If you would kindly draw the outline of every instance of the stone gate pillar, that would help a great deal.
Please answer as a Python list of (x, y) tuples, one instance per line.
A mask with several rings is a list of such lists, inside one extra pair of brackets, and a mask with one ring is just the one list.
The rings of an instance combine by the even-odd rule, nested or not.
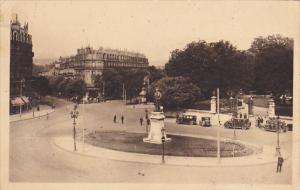
[(211, 102), (211, 107), (209, 108), (211, 108), (210, 111), (211, 109), (211, 113), (216, 113), (216, 97), (214, 96), (211, 97), (211, 101), (210, 104)]
[(274, 117), (275, 117), (275, 103), (273, 99), (271, 99), (267, 102), (269, 102), (268, 112), (268, 116), (269, 118)]
[(253, 115), (253, 100), (252, 96), (251, 96), (248, 101), (248, 113), (249, 115)]

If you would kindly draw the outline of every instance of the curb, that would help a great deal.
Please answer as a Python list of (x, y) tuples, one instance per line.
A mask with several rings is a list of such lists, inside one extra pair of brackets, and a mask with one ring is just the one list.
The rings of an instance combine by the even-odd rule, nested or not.
[[(113, 150), (100, 147), (93, 146), (85, 143), (85, 149), (84, 153), (80, 148), (75, 152), (71, 150), (72, 145), (73, 141), (71, 137), (65, 137), (55, 138), (53, 142), (55, 146), (56, 146), (62, 150), (78, 155), (92, 157), (97, 158), (101, 158), (118, 161), (135, 163), (152, 164), (162, 164), (160, 155), (153, 155), (138, 153), (132, 153)], [(197, 157), (189, 157), (169, 156), (165, 156), (165, 163), (162, 165), (184, 166), (189, 167), (193, 166), (200, 167), (238, 167), (253, 166), (269, 164), (277, 162), (277, 157), (273, 156), (268, 156), (264, 158), (262, 154), (256, 154), (246, 157), (232, 157), (222, 158), (220, 162), (217, 158)], [(77, 141), (77, 146), (82, 147), (83, 145), (81, 141)], [(289, 157), (288, 153), (284, 152), (284, 159), (290, 158)], [(264, 145), (264, 150), (272, 148), (271, 146)]]
[(56, 109), (51, 109), (50, 111), (44, 114), (42, 114), (38, 116), (26, 118), (22, 118), (18, 120), (13, 120), (8, 122), (12, 123), (22, 121), (33, 119), (40, 118), (38, 117), (43, 117), (47, 115), (47, 113), (50, 114), (56, 111), (54, 110)]

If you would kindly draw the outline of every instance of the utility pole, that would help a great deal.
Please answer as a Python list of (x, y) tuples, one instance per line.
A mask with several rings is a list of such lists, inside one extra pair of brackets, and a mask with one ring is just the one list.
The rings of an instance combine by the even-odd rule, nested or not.
[[(85, 132), (84, 129), (85, 131), (84, 125), (85, 127), (85, 121), (84, 123), (85, 119), (85, 118), (83, 115), (83, 122), (82, 129), (82, 133), (83, 147), (83, 153), (85, 150)], [(85, 104), (83, 100), (83, 112), (85, 115)]]
[(220, 153), (220, 119), (219, 108), (220, 110), (219, 105), (219, 88), (217, 88), (217, 115), (218, 119), (217, 132), (217, 155), (218, 161), (219, 163), (221, 158)]
[(125, 90), (125, 106), (126, 104), (127, 100), (126, 97), (127, 99), (126, 94), (126, 88)]
[(102, 88), (103, 101), (105, 101), (105, 81), (103, 81), (103, 90)]
[(125, 87), (124, 82), (122, 87), (123, 91), (123, 96), (122, 94), (124, 104), (126, 104), (125, 101)]
[(277, 122), (276, 123), (277, 127), (276, 125), (277, 129), (277, 141), (276, 152), (276, 156), (279, 156), (280, 154), (280, 144), (279, 137), (280, 127), (279, 114), (277, 117)]

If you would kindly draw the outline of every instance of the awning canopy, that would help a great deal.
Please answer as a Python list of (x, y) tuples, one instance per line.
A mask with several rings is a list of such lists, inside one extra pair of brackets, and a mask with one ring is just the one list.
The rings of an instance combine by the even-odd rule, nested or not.
[(17, 97), (11, 100), (11, 104), (14, 106), (18, 106), (23, 105), (26, 103), (21, 99), (23, 98)]
[(16, 97), (11, 99), (11, 104), (14, 106), (18, 106), (28, 104), (30, 104), (29, 99), (28, 97), (24, 96), (20, 97)]
[(29, 102), (29, 101), (28, 97), (22, 96), (21, 98), (27, 105)]

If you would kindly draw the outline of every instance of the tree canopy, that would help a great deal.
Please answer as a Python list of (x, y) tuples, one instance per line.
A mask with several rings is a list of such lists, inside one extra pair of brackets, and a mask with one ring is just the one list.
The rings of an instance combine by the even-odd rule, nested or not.
[(254, 87), (259, 93), (263, 93), (269, 91), (273, 93), (277, 98), (281, 95), (287, 92), (292, 92), (293, 88), (293, 40), (289, 38), (281, 37), (280, 35), (264, 37), (259, 37), (254, 40), (251, 46), (250, 51), (255, 54), (255, 82)]
[(247, 68), (252, 68), (247, 61), (249, 55), (245, 52), (237, 50), (234, 46), (227, 41), (222, 41), (210, 43), (203, 41), (199, 41), (197, 42), (193, 42), (187, 45), (185, 49), (181, 50), (177, 49), (171, 52), (171, 57), (166, 66), (166, 72), (168, 76), (181, 76), (190, 78), (192, 82), (200, 88), (206, 98), (210, 97), (212, 90), (218, 87), (224, 89), (223, 92), (235, 90), (242, 88), (250, 88), (253, 76)]
[(200, 90), (196, 85), (192, 84), (189, 78), (181, 77), (164, 77), (151, 85), (151, 87), (150, 94), (154, 94), (154, 91), (156, 87), (161, 91), (162, 95), (162, 97), (161, 102), (165, 109), (179, 108), (179, 107), (183, 108), (187, 108), (191, 106), (199, 98), (200, 94)]

